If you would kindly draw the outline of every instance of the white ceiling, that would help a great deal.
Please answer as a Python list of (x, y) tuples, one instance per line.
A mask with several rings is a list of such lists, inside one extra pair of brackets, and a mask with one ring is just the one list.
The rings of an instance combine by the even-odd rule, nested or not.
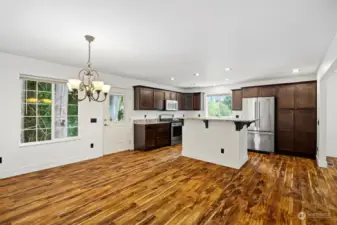
[[(93, 67), (103, 72), (177, 86), (186, 87), (193, 83), (197, 86), (205, 86), (236, 83), (248, 81), (293, 76), (291, 70), (298, 67), (302, 71), (297, 75), (315, 73), (337, 30), (337, 0), (331, 0), (141, 0), (121, 0), (117, 1), (95, 0), (2, 0), (0, 11), (0, 51), (16, 54), (79, 67), (85, 66), (87, 54), (87, 45), (83, 36), (88, 33), (96, 37), (93, 47), (92, 57)], [(227, 73), (223, 70), (230, 66), (233, 70)], [(192, 76), (196, 72), (200, 73), (199, 77)], [(175, 77), (175, 81), (171, 81), (169, 77)]]

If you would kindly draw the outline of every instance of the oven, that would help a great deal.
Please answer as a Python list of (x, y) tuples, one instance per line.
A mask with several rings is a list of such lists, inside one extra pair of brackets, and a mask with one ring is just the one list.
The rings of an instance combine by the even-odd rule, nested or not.
[(172, 121), (171, 126), (171, 145), (181, 144), (182, 142), (182, 122), (180, 121)]

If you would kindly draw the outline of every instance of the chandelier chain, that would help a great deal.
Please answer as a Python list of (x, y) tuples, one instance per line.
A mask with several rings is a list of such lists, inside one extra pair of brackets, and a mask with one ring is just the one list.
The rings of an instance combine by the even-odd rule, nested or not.
[(88, 60), (87, 64), (90, 69), (91, 69), (91, 42), (89, 41), (88, 56)]

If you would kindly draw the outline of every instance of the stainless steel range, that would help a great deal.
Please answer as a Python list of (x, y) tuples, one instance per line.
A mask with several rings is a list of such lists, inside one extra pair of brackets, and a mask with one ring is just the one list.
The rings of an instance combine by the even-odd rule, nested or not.
[(162, 114), (159, 116), (159, 120), (162, 121), (170, 121), (171, 123), (171, 145), (181, 144), (182, 142), (182, 120), (173, 117), (175, 116), (171, 114)]

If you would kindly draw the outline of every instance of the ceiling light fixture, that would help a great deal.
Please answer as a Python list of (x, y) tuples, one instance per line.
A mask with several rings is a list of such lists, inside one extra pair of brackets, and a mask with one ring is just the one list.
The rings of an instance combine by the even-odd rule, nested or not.
[(194, 76), (200, 76), (200, 74), (199, 73), (195, 73)]
[(228, 81), (230, 79), (227, 78), (224, 80)]
[(295, 68), (291, 71), (294, 73), (299, 73), (300, 71), (300, 69), (299, 68)]
[(173, 81), (176, 79), (173, 77), (170, 78), (172, 82)]
[[(73, 90), (80, 91), (84, 91), (85, 95), (82, 99), (78, 99), (78, 101), (82, 101), (88, 98), (90, 103), (91, 100), (98, 102), (102, 102), (106, 99), (111, 87), (110, 85), (104, 85), (104, 82), (99, 80), (99, 76), (98, 72), (94, 69), (91, 68), (91, 42), (93, 42), (95, 38), (93, 36), (87, 35), (86, 34), (85, 39), (88, 41), (89, 45), (87, 68), (85, 69), (80, 70), (78, 76), (79, 79), (69, 79), (68, 84), (67, 82), (68, 90), (73, 93)], [(100, 100), (101, 93), (102, 91), (104, 95), (104, 99)]]
[(232, 69), (228, 67), (229, 68), (225, 68), (225, 71), (231, 71)]

